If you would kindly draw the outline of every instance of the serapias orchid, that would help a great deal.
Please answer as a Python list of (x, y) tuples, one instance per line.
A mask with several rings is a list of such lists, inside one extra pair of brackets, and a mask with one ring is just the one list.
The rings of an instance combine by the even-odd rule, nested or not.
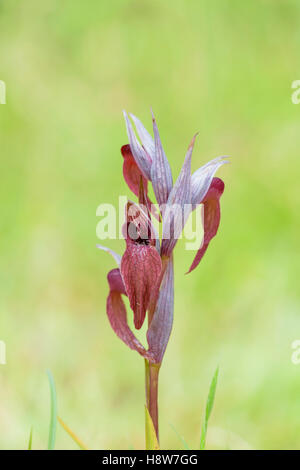
[[(219, 167), (228, 162), (225, 157), (217, 157), (191, 174), (191, 159), (196, 136), (192, 140), (188, 148), (180, 174), (174, 184), (171, 169), (163, 148), (155, 119), (152, 114), (153, 128), (153, 138), (138, 118), (131, 114), (131, 119), (124, 113), (129, 143), (121, 148), (123, 159), (123, 176), (130, 189), (138, 198), (138, 204), (130, 201), (126, 204), (123, 232), (127, 247), (122, 257), (108, 248), (97, 245), (101, 249), (110, 252), (119, 266), (108, 273), (109, 293), (107, 300), (107, 315), (114, 331), (125, 344), (145, 358), (146, 364), (146, 396), (147, 406), (158, 437), (158, 420), (157, 397), (158, 373), (171, 332), (173, 320), (174, 290), (173, 251), (187, 217), (199, 204), (203, 204), (203, 215), (204, 235), (202, 243), (188, 271), (194, 270), (201, 260), (212, 238), (216, 235), (220, 220), (220, 198), (224, 190), (224, 182), (214, 176)], [(147, 338), (148, 348), (144, 347), (128, 326), (126, 309), (122, 296), (127, 296), (133, 313), (134, 325), (137, 330), (141, 328), (147, 315), (148, 323)], [(160, 242), (152, 223), (151, 216), (155, 216), (162, 224), (162, 239)], [(148, 197), (148, 182), (151, 182), (158, 205), (158, 212)], [(135, 133), (132, 122), (135, 126)]]

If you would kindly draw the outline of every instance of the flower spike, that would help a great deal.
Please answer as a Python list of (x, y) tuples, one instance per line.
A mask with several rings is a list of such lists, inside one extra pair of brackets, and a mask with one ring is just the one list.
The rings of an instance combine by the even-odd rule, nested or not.
[[(226, 157), (215, 158), (191, 174), (191, 160), (196, 134), (193, 138), (188, 148), (182, 168), (174, 185), (170, 166), (163, 149), (156, 121), (152, 112), (153, 124), (153, 138), (138, 118), (130, 113), (130, 119), (124, 111), (129, 144), (122, 147), (121, 152), (123, 156), (123, 176), (130, 189), (138, 197), (138, 203), (128, 201), (125, 208), (125, 221), (122, 230), (126, 243), (126, 248), (122, 257), (108, 248), (98, 245), (99, 249), (106, 251), (114, 257), (118, 267), (108, 273), (109, 292), (106, 305), (108, 318), (113, 330), (128, 347), (136, 351), (146, 359), (146, 404), (158, 440), (158, 407), (157, 403), (158, 375), (172, 329), (174, 305), (174, 281), (173, 250), (190, 214), (199, 204), (203, 204), (203, 214), (204, 235), (202, 243), (192, 263), (189, 272), (196, 268), (205, 253), (210, 242), (217, 232), (220, 221), (220, 198), (224, 190), (224, 182), (214, 176), (217, 170), (227, 162)], [(141, 328), (147, 315), (148, 325), (147, 333), (148, 351), (142, 344), (128, 326), (126, 309), (123, 299), (124, 295), (128, 297), (136, 330)], [(148, 196), (149, 181), (151, 182), (161, 214), (157, 213)], [(153, 214), (163, 224), (161, 245), (159, 237), (151, 219)]]

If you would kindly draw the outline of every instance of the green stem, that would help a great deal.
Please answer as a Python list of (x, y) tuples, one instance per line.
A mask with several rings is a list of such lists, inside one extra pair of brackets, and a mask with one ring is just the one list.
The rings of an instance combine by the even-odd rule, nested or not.
[(145, 375), (146, 401), (149, 412), (156, 432), (158, 443), (159, 441), (159, 435), (158, 414), (158, 380), (159, 376), (160, 364), (149, 363), (149, 361), (145, 360)]
[(150, 373), (149, 362), (146, 358), (145, 361), (145, 386), (146, 404), (149, 411), (149, 398), (150, 380)]

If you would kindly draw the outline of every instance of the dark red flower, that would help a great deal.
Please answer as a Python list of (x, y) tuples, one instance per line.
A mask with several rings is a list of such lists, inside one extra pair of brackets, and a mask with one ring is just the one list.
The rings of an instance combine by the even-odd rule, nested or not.
[[(138, 118), (130, 114), (140, 140), (138, 140), (129, 117), (124, 113), (129, 141), (129, 145), (124, 145), (121, 149), (123, 157), (123, 176), (130, 189), (138, 197), (139, 205), (129, 201), (126, 206), (126, 219), (123, 231), (127, 247), (122, 257), (107, 248), (98, 245), (99, 248), (109, 252), (116, 260), (118, 268), (109, 272), (108, 279), (110, 289), (107, 301), (107, 312), (110, 323), (114, 331), (130, 348), (135, 350), (152, 363), (161, 363), (171, 332), (173, 319), (174, 291), (173, 251), (189, 213), (199, 205), (203, 204), (204, 239), (189, 270), (190, 273), (200, 262), (212, 238), (216, 235), (220, 220), (220, 198), (224, 190), (223, 180), (213, 177), (218, 168), (228, 161), (223, 157), (214, 159), (191, 174), (191, 158), (195, 141), (195, 136), (188, 149), (182, 169), (174, 185), (170, 166), (162, 146), (156, 122), (153, 116), (153, 139)], [(148, 329), (147, 334), (148, 350), (139, 342), (128, 326), (126, 309), (121, 295), (128, 296), (133, 315), (135, 329), (141, 329), (148, 311)], [(148, 196), (148, 186), (150, 180), (159, 206), (163, 227), (161, 244), (152, 224), (151, 213), (158, 216)]]

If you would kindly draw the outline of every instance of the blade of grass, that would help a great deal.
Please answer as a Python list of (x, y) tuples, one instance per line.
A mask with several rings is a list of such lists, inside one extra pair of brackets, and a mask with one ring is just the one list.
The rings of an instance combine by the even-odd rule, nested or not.
[(88, 450), (88, 448), (67, 425), (58, 415), (57, 418), (57, 419), (63, 428), (69, 435), (78, 446), (83, 450)]
[(32, 450), (32, 439), (33, 429), (31, 426), (29, 439), (28, 446), (28, 450)]
[(53, 450), (55, 446), (56, 430), (56, 426), (57, 406), (56, 391), (54, 379), (50, 370), (47, 370), (48, 380), (49, 378), (50, 394), (51, 401), (50, 410), (50, 424), (49, 431), (48, 450)]
[(147, 406), (145, 406), (145, 426), (146, 446), (146, 450), (159, 450), (160, 448), (157, 439), (155, 430), (154, 425), (149, 412)]
[(187, 450), (190, 450), (188, 445), (185, 440), (183, 436), (179, 434), (175, 427), (174, 427), (172, 423), (169, 423), (170, 426), (173, 430), (182, 443), (184, 448)]
[(204, 422), (202, 428), (200, 443), (200, 450), (204, 450), (205, 449), (206, 437), (208, 422), (209, 418), (211, 414), (214, 402), (215, 395), (218, 377), (219, 369), (219, 367), (217, 367), (210, 385), (208, 396), (206, 404), (206, 409)]

